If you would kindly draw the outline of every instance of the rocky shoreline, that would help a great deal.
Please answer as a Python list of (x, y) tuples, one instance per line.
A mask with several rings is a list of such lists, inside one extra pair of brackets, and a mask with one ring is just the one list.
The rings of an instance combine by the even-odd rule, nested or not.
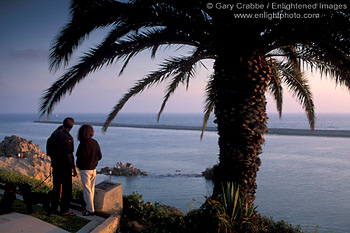
[(19, 173), (26, 176), (31, 177), (38, 180), (43, 180), (50, 175), (51, 161), (49, 157), (45, 153), (41, 151), (38, 145), (32, 142), (15, 135), (9, 137), (5, 137), (3, 141), (0, 144), (0, 169), (3, 170)]
[[(15, 172), (41, 181), (45, 180), (46, 184), (52, 185), (52, 178), (46, 179), (50, 175), (51, 167), (51, 159), (44, 152), (40, 150), (39, 146), (31, 141), (15, 135), (5, 137), (3, 141), (0, 144), (0, 170)], [(148, 176), (147, 172), (146, 172), (134, 167), (130, 162), (125, 163), (121, 162), (117, 162), (113, 167), (105, 167), (96, 172), (99, 174), (118, 176), (125, 176), (127, 177), (140, 175), (143, 176)], [(208, 168), (206, 171), (202, 172), (202, 176), (209, 180), (212, 179), (213, 172), (213, 168)], [(73, 177), (73, 184), (81, 188), (81, 183), (79, 169), (77, 169), (78, 175), (77, 177)]]
[[(52, 184), (52, 178), (46, 179), (50, 175), (51, 167), (51, 159), (40, 149), (38, 145), (29, 140), (20, 137), (16, 135), (12, 135), (4, 138), (4, 139), (0, 144), (0, 170), (15, 172), (41, 181), (45, 180), (45, 183), (49, 185)], [(147, 176), (147, 173), (138, 169), (133, 167), (131, 163), (126, 163), (118, 162), (113, 168), (107, 167), (103, 168), (99, 171), (96, 172), (99, 174), (121, 176), (134, 176), (138, 175)], [(73, 177), (73, 183), (81, 188), (81, 183), (79, 169), (77, 169), (78, 174), (77, 177)]]
[(214, 169), (217, 168), (218, 165), (214, 165), (214, 166), (210, 168), (206, 168), (206, 170), (202, 172), (202, 176), (206, 177), (205, 178), (205, 179), (210, 180), (214, 180)]
[[(50, 157), (45, 154), (39, 147), (39, 146), (31, 141), (29, 141), (16, 135), (12, 135), (4, 138), (4, 139), (0, 144), (0, 170), (3, 170), (13, 172), (36, 179), (36, 180), (45, 181), (46, 184), (51, 185), (52, 183), (52, 176), (47, 179), (50, 175), (51, 167), (51, 161)], [(78, 175), (75, 177), (73, 177), (73, 184), (81, 188), (81, 183), (80, 174), (77, 168)]]

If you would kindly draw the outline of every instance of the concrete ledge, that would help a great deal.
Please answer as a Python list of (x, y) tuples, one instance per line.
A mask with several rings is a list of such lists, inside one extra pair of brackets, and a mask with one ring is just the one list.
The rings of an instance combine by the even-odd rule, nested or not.
[(118, 231), (120, 224), (120, 220), (121, 216), (119, 215), (112, 215), (108, 218), (102, 223), (92, 231), (90, 232), (93, 233), (109, 233)]
[(80, 213), (77, 213), (77, 216), (90, 220), (91, 221), (78, 231), (76, 232), (79, 233), (89, 233), (105, 221), (107, 219), (103, 219), (95, 215), (91, 216), (80, 216), (81, 211)]
[(68, 231), (66, 231), (60, 228), (48, 223), (29, 215), (22, 214), (14, 212), (13, 212), (9, 214), (0, 215), (0, 232), (13, 233), (25, 232), (30, 233), (45, 233), (43, 232), (49, 233), (47, 232), (54, 233), (68, 233)]

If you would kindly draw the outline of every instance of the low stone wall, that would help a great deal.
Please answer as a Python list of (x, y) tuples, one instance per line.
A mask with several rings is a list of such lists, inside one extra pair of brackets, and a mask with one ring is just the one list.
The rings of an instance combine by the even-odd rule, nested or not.
[(120, 226), (120, 220), (121, 216), (119, 215), (112, 215), (101, 224), (93, 230), (92, 229), (91, 233), (104, 233), (119, 232)]

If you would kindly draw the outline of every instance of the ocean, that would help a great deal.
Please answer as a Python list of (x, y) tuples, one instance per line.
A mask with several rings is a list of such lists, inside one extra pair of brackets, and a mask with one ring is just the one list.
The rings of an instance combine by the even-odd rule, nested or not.
[[(258, 185), (255, 203), (259, 212), (276, 220), (284, 220), (294, 225), (301, 225), (304, 230), (312, 230), (317, 227), (319, 232), (350, 232), (350, 158), (349, 154), (350, 136), (334, 136), (336, 132), (350, 132), (350, 114), (317, 114), (316, 131), (325, 130), (329, 133), (321, 137), (312, 134), (307, 136), (297, 132), (308, 129), (308, 123), (304, 114), (285, 114), (280, 121), (276, 114), (269, 114), (268, 127), (272, 129), (284, 129), (282, 134), (266, 134), (261, 156), (262, 164), (258, 173), (257, 180)], [(145, 201), (157, 202), (176, 207), (185, 213), (193, 209), (199, 208), (207, 196), (211, 194), (213, 184), (202, 177), (201, 172), (217, 163), (218, 159), (217, 135), (215, 131), (209, 131), (204, 134), (204, 138), (200, 141), (200, 131), (196, 130), (202, 125), (202, 114), (164, 114), (157, 124), (156, 114), (135, 114), (123, 113), (113, 122), (121, 127), (110, 127), (106, 134), (102, 133), (100, 124), (106, 119), (107, 114), (63, 114), (53, 115), (49, 120), (60, 122), (67, 116), (73, 116), (77, 122), (89, 122), (95, 125), (95, 138), (100, 144), (103, 155), (97, 169), (108, 166), (112, 167), (118, 162), (131, 162), (133, 166), (147, 172), (149, 176), (125, 177), (112, 177), (98, 174), (97, 183), (108, 180), (123, 184), (123, 191), (126, 195), (136, 191), (142, 194)], [(38, 118), (37, 114), (0, 114), (0, 139), (14, 134), (37, 143), (44, 152), (46, 139), (59, 124), (42, 122), (37, 123)], [(77, 133), (79, 126), (75, 126), (71, 133), (78, 146)], [(208, 127), (216, 127), (211, 118)], [(293, 135), (286, 129), (296, 130), (297, 134)]]

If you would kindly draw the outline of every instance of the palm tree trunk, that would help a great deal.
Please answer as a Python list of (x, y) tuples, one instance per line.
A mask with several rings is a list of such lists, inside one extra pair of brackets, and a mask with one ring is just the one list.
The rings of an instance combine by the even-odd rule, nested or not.
[(222, 192), (222, 184), (228, 182), (234, 182), (240, 185), (241, 189), (241, 193), (247, 192), (248, 197), (251, 202), (255, 200), (256, 180), (257, 172), (261, 163), (259, 155), (262, 151), (261, 147), (264, 142), (263, 134), (267, 131), (267, 122), (265, 93), (269, 79), (268, 71), (264, 61), (258, 55), (248, 59), (240, 57), (235, 57), (223, 56), (218, 58), (215, 64), (214, 85), (213, 83), (215, 98), (215, 114), (218, 127), (219, 142), (219, 163), (217, 168), (214, 172), (214, 190), (213, 195), (216, 196)]

